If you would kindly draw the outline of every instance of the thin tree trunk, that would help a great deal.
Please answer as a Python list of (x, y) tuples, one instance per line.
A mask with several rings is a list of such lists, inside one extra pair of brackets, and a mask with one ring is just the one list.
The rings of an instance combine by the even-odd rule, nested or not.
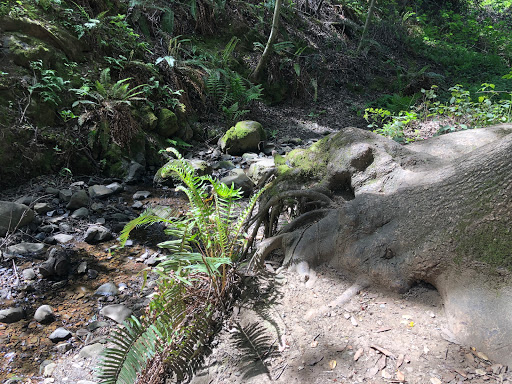
[(364, 40), (372, 17), (376, 0), (371, 0), (364, 28), (361, 37), (356, 53), (356, 55), (359, 55)]
[(266, 45), (263, 53), (254, 71), (251, 75), (251, 80), (257, 81), (261, 75), (262, 69), (267, 65), (272, 49), (273, 44), (277, 36), (279, 24), (280, 10), (281, 10), (282, 0), (276, 0), (271, 31)]

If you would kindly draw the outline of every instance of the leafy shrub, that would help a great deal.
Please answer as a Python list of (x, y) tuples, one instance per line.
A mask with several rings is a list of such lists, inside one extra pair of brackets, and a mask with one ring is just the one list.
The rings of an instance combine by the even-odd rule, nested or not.
[[(484, 83), (472, 98), (470, 91), (465, 90), (460, 84), (449, 88), (451, 96), (447, 103), (437, 100), (438, 96), (435, 92), (437, 87), (433, 86), (430, 90), (421, 89), (424, 96), (422, 102), (408, 111), (400, 111), (397, 115), (384, 108), (369, 108), (365, 110), (364, 118), (371, 124), (367, 125), (377, 133), (391, 138), (400, 142), (408, 142), (431, 136), (463, 129), (475, 128), (512, 121), (512, 92), (502, 92), (495, 90), (495, 84)], [(433, 123), (436, 129), (432, 132), (432, 124), (428, 124), (428, 132), (421, 128), (426, 122)]]
[[(67, 87), (70, 82), (57, 75), (55, 70), (47, 69), (43, 69), (43, 63), (41, 59), (30, 63), (30, 67), (34, 70), (34, 83), (29, 88), (30, 95), (35, 92), (38, 93), (42, 101), (53, 105), (54, 106), (59, 106), (61, 102), (61, 98), (60, 95), (67, 90)], [(40, 76), (38, 79), (36, 72), (39, 72)]]
[(120, 237), (123, 246), (134, 228), (163, 222), (170, 239), (157, 245), (170, 252), (160, 257), (160, 264), (153, 269), (159, 276), (158, 289), (151, 302), (145, 316), (140, 320), (133, 317), (111, 335), (110, 340), (116, 346), (107, 349), (100, 365), (100, 383), (133, 383), (139, 374), (139, 379), (155, 369), (170, 369), (180, 381), (184, 378), (204, 345), (213, 331), (214, 313), (225, 310), (225, 301), (235, 280), (236, 273), (249, 244), (246, 237), (245, 227), (256, 202), (264, 189), (253, 196), (245, 208), (240, 206), (241, 192), (218, 181), (210, 176), (195, 176), (193, 169), (174, 148), (168, 148), (177, 158), (164, 167), (162, 174), (173, 173), (183, 184), (177, 188), (188, 196), (190, 209), (182, 216), (170, 210), (149, 209), (126, 225)]

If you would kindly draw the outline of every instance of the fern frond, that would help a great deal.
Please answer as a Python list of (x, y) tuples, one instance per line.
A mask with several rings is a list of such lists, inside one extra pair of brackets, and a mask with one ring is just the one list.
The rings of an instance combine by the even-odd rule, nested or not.
[(106, 348), (100, 362), (98, 376), (101, 384), (131, 384), (136, 380), (137, 374), (140, 370), (144, 368), (148, 360), (157, 352), (161, 345), (162, 335), (156, 325), (148, 323), (144, 321), (140, 321), (133, 316), (125, 322), (125, 328), (119, 328), (110, 335), (110, 341), (115, 345), (111, 348)]
[(233, 335), (235, 345), (241, 352), (243, 366), (241, 368), (244, 380), (258, 375), (265, 372), (271, 380), (271, 375), (265, 360), (275, 352), (274, 342), (272, 337), (261, 323), (254, 323), (244, 328), (238, 323), (235, 325), (236, 331)]
[(164, 217), (163, 210), (157, 210), (150, 208), (148, 208), (138, 217), (134, 219), (127, 223), (121, 232), (120, 237), (120, 241), (122, 248), (126, 243), (132, 230), (139, 227), (143, 226), (147, 226), (156, 223), (161, 222), (173, 224), (174, 220), (168, 213)]

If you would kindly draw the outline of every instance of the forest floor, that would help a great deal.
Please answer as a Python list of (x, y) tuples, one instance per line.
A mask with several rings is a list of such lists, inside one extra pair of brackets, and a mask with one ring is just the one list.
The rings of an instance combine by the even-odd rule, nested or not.
[[(458, 344), (449, 331), (441, 297), (432, 286), (418, 285), (405, 294), (399, 295), (375, 288), (364, 289), (347, 303), (337, 306), (331, 304), (353, 283), (349, 277), (326, 266), (318, 267), (316, 283), (301, 281), (298, 275), (280, 267), (281, 255), (273, 254), (268, 258), (264, 270), (244, 279), (246, 283), (239, 302), (213, 342), (201, 368), (193, 378), (191, 384), (244, 383), (386, 383), (501, 383), (512, 382), (512, 374), (499, 364), (490, 360), (480, 351)], [(12, 332), (17, 346), (28, 346), (35, 341), (48, 346), (46, 351), (38, 350), (37, 363), (9, 369), (9, 353), (0, 355), (0, 371), (24, 377), (25, 383), (79, 383), (81, 379), (95, 382), (93, 371), (97, 356), (90, 357), (80, 353), (84, 345), (97, 341), (104, 336), (105, 331), (88, 341), (78, 339), (71, 349), (63, 353), (56, 352), (41, 333), (42, 328), (25, 324), (0, 326), (0, 338)], [(343, 99), (342, 95), (334, 95), (329, 99), (312, 106), (293, 105), (276, 108), (260, 106), (251, 117), (260, 120), (268, 130), (272, 130), (276, 141), (291, 137), (298, 137), (306, 141), (349, 126), (364, 126), (364, 120), (353, 116), (352, 107), (358, 101)], [(119, 252), (113, 259), (105, 249), (112, 245), (103, 244), (96, 252), (88, 250), (104, 268), (104, 280), (126, 283), (129, 294), (135, 296), (143, 278), (132, 273), (140, 268), (133, 260), (142, 249), (134, 248), (125, 254)], [(57, 312), (74, 307), (71, 317), (58, 316), (59, 322), (53, 325), (52, 329), (63, 323), (74, 332), (91, 321), (99, 303), (92, 301), (85, 305), (81, 304), (83, 294), (68, 287), (61, 292), (50, 292), (50, 296), (60, 297)], [(244, 344), (241, 330), (261, 336), (260, 342), (268, 344), (268, 349), (255, 355), (251, 344)], [(52, 374), (45, 378), (35, 367), (49, 357), (57, 364)], [(11, 281), (10, 270), (7, 264), (3, 272), (6, 281)], [(312, 310), (316, 310), (316, 316), (308, 317)], [(34, 357), (26, 354), (27, 361)]]

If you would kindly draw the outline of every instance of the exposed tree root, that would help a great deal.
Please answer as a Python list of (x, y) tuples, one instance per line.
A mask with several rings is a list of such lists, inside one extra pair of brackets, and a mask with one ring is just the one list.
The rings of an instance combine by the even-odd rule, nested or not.
[(310, 320), (317, 316), (322, 315), (328, 312), (349, 302), (351, 298), (358, 294), (361, 290), (369, 286), (370, 282), (365, 278), (358, 278), (354, 284), (347, 289), (338, 297), (330, 303), (319, 308), (311, 308), (307, 313), (305, 317), (306, 320)]

